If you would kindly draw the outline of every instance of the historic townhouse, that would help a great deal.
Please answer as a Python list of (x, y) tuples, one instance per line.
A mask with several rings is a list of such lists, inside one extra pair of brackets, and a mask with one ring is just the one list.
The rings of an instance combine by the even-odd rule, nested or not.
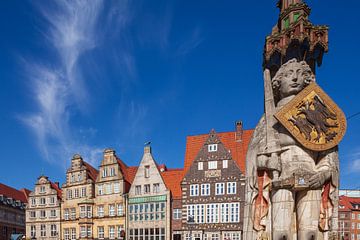
[(242, 236), (243, 212), (244, 202), (245, 180), (243, 173), (245, 169), (245, 156), (248, 144), (252, 135), (252, 131), (243, 131), (241, 122), (236, 123), (236, 131), (217, 134), (213, 130), (207, 135), (190, 136), (187, 140), (187, 144), (185, 160), (185, 175), (181, 183), (182, 191), (182, 219), (183, 239), (208, 240), (240, 240)]
[(111, 149), (106, 149), (104, 152), (104, 156), (99, 168), (99, 172), (95, 186), (94, 225), (94, 239), (123, 239), (125, 236), (125, 195), (128, 191), (132, 180), (131, 173), (132, 168), (128, 168), (115, 154), (115, 151)]
[(144, 153), (139, 167), (137, 171), (128, 195), (127, 219), (128, 225), (127, 232), (128, 239), (133, 240), (170, 240), (171, 235), (170, 228), (170, 191), (166, 186), (160, 172), (165, 170), (165, 168), (161, 168), (159, 169), (151, 153), (151, 147), (147, 145), (144, 149)]
[(29, 195), (28, 204), (26, 208), (26, 238), (34, 238), (43, 240), (48, 239), (60, 239), (61, 233), (60, 221), (61, 217), (61, 210), (60, 206), (62, 193), (58, 183), (54, 183), (49, 180), (47, 176), (40, 176), (37, 181), (35, 185), (34, 189)]
[(30, 191), (26, 189), (17, 190), (6, 185), (0, 183), (0, 240), (6, 240), (10, 239), (11, 234), (16, 233), (21, 234), (25, 234), (25, 209), (27, 202), (27, 198)]
[(61, 226), (62, 234), (62, 239), (93, 239), (93, 226), (94, 222), (93, 215), (94, 208), (95, 184), (98, 173), (99, 172), (89, 164), (84, 161), (80, 155), (77, 154), (72, 157), (71, 166), (66, 173), (66, 183), (62, 185), (62, 199), (63, 199), (61, 207), (62, 217), (61, 215), (62, 222)]
[(360, 240), (360, 197), (356, 197), (340, 196), (339, 199), (339, 222), (338, 220), (339, 226), (339, 239), (344, 240)]

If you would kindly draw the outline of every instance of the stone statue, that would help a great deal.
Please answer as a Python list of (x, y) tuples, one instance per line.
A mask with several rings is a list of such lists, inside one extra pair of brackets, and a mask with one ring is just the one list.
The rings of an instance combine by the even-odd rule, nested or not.
[[(274, 114), (298, 95), (301, 91), (315, 80), (314, 75), (306, 62), (293, 59), (281, 66), (275, 76), (271, 79), (269, 71), (265, 70), (264, 76), (265, 80), (265, 114), (257, 125), (248, 149), (246, 164), (247, 186), (244, 226), (244, 239), (251, 240), (259, 239), (278, 240), (315, 240), (335, 239), (337, 228), (338, 168), (338, 151), (336, 146), (324, 151), (313, 151), (302, 146), (282, 124), (275, 120)], [(320, 141), (320, 135), (314, 136), (316, 128), (306, 122), (304, 118), (297, 117), (289, 119), (296, 126), (301, 126), (306, 140)]]

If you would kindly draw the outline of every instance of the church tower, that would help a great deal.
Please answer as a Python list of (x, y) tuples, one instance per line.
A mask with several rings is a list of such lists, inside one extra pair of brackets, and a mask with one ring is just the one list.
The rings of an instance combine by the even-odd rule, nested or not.
[(282, 64), (295, 57), (298, 61), (305, 60), (309, 65), (314, 73), (316, 66), (321, 66), (324, 53), (328, 52), (328, 27), (323, 25), (314, 25), (310, 22), (309, 18), (311, 10), (307, 4), (302, 0), (279, 0), (277, 5), (280, 10), (280, 12), (277, 25), (274, 26), (270, 35), (266, 37), (264, 52), (264, 58), (263, 67), (270, 70), (271, 74), (271, 77), (273, 77)]

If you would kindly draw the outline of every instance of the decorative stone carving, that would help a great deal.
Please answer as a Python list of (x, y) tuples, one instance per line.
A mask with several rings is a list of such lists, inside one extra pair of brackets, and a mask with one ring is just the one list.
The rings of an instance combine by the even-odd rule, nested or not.
[[(306, 107), (306, 101), (301, 101), (305, 104), (297, 104), (294, 111), (287, 109), (281, 112), (287, 104), (292, 104), (293, 100), (304, 94), (304, 89), (316, 79), (306, 62), (298, 62), (295, 58), (282, 65), (272, 80), (269, 70), (265, 70), (264, 76), (265, 86), (265, 113), (256, 128), (249, 146), (246, 160), (247, 164), (246, 200), (244, 226), (244, 239), (251, 240), (257, 239), (278, 240), (282, 239), (289, 240), (297, 239), (302, 240), (322, 240), (333, 239), (337, 230), (338, 182), (339, 171), (338, 152), (336, 144), (329, 148), (313, 150), (306, 147), (290, 132), (296, 130), (305, 140), (317, 144), (317, 141), (326, 141), (333, 142), (336, 136), (343, 134), (344, 129), (336, 130), (344, 121), (341, 110), (331, 107), (328, 100), (321, 102), (324, 98), (320, 93), (317, 100), (314, 94), (311, 102)], [(284, 115), (288, 116), (278, 123), (274, 117), (275, 113), (280, 111), (279, 117)], [(332, 139), (326, 140), (331, 132), (339, 133)], [(316, 121), (312, 121), (307, 114), (314, 114)], [(291, 129), (285, 126), (287, 124), (293, 124)], [(304, 122), (297, 125), (293, 122), (300, 121)], [(319, 124), (325, 126), (318, 129)], [(289, 111), (294, 114), (286, 115)], [(308, 110), (312, 113), (304, 113)]]

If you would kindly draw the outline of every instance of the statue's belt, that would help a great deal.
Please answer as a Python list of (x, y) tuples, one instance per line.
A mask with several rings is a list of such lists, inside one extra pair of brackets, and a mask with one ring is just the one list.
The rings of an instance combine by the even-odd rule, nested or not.
[(299, 173), (293, 173), (293, 175), (289, 177), (285, 178), (281, 178), (277, 180), (273, 180), (271, 185), (273, 189), (287, 189), (297, 191), (304, 190), (309, 188), (309, 180), (313, 173), (307, 173), (301, 172)]

